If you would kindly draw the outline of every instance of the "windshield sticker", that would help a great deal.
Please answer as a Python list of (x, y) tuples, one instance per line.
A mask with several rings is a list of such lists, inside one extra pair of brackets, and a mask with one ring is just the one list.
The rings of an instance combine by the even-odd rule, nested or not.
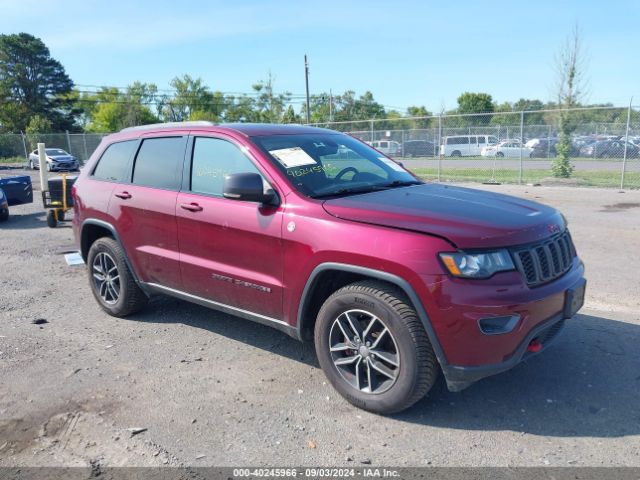
[(326, 168), (319, 165), (315, 165), (315, 166), (299, 168), (295, 170), (288, 171), (287, 174), (294, 177), (300, 177), (312, 173), (319, 173), (325, 171), (326, 173)]
[(291, 147), (293, 148), (288, 148), (273, 150), (269, 151), (284, 167), (291, 168), (309, 165), (317, 165), (317, 162), (311, 157), (300, 147)]
[(400, 172), (405, 172), (405, 171), (402, 167), (392, 160), (389, 159), (385, 157), (378, 157), (378, 159), (394, 170)]

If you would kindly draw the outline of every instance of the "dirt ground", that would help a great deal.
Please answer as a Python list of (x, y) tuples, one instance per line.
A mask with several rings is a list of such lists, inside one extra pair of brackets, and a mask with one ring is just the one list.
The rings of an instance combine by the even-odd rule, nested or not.
[(425, 399), (406, 412), (387, 418), (353, 408), (330, 387), (317, 363), (312, 345), (304, 345), (275, 330), (174, 299), (156, 298), (145, 312), (124, 320), (104, 315), (91, 296), (84, 267), (67, 267), (62, 253), (73, 246), (69, 224), (49, 230), (39, 203), (11, 208), (11, 220), (0, 228), (0, 466), (179, 466), (311, 465), (478, 466), (640, 466), (640, 192), (560, 187), (475, 186), (529, 198), (559, 207), (567, 216), (577, 248), (587, 267), (588, 297), (584, 311), (571, 321), (553, 348), (506, 373), (482, 381), (460, 393), (449, 393), (441, 380)]

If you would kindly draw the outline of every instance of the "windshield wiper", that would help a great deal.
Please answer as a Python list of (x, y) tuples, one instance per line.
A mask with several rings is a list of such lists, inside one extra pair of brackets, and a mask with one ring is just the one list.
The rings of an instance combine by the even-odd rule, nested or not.
[(381, 185), (378, 185), (379, 188), (392, 188), (408, 186), (417, 185), (422, 184), (422, 182), (415, 180), (406, 181), (400, 180), (396, 180), (389, 183)]
[(382, 184), (370, 185), (363, 187), (356, 188), (354, 187), (346, 187), (334, 191), (312, 195), (312, 198), (322, 198), (334, 196), (340, 196), (353, 194), (368, 193), (392, 188), (408, 186), (421, 184), (423, 183), (417, 180), (408, 181), (396, 180), (390, 183)]
[(357, 188), (351, 187), (352, 188), (347, 187), (339, 189), (334, 191), (312, 195), (312, 198), (322, 198), (336, 196), (340, 196), (354, 194), (364, 193), (368, 193), (386, 188), (385, 186), (375, 185), (369, 185), (369, 186)]

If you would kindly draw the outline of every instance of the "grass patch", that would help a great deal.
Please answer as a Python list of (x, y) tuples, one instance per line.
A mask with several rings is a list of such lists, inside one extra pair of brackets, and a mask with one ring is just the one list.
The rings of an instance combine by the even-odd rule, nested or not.
[[(617, 171), (600, 170), (574, 171), (570, 179), (554, 179), (550, 169), (542, 169), (540, 170), (523, 170), (522, 175), (522, 183), (553, 183), (554, 181), (582, 186), (613, 187), (620, 187), (621, 172)], [(440, 177), (440, 181), (467, 182), (483, 182), (496, 181), (502, 183), (519, 183), (519, 171), (512, 169), (496, 169), (494, 176), (491, 169), (460, 168), (460, 169), (442, 168)], [(413, 172), (420, 177), (429, 180), (438, 180), (438, 168), (412, 168)], [(625, 177), (624, 188), (640, 188), (640, 172), (626, 172)]]
[(16, 156), (12, 157), (0, 158), (0, 164), (12, 164), (16, 163), (25, 164), (26, 162), (25, 158), (21, 156)]

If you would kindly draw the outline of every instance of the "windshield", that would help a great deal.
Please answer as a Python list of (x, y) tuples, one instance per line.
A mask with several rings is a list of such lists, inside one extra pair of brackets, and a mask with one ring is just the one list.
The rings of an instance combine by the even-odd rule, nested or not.
[(66, 151), (59, 149), (46, 149), (46, 154), (49, 155), (68, 155)]
[(292, 185), (303, 194), (316, 198), (337, 195), (347, 195), (422, 183), (397, 163), (365, 144), (347, 135), (341, 134), (319, 133), (312, 134), (260, 136), (252, 137), (252, 141), (272, 159), (274, 165), (286, 174)]

